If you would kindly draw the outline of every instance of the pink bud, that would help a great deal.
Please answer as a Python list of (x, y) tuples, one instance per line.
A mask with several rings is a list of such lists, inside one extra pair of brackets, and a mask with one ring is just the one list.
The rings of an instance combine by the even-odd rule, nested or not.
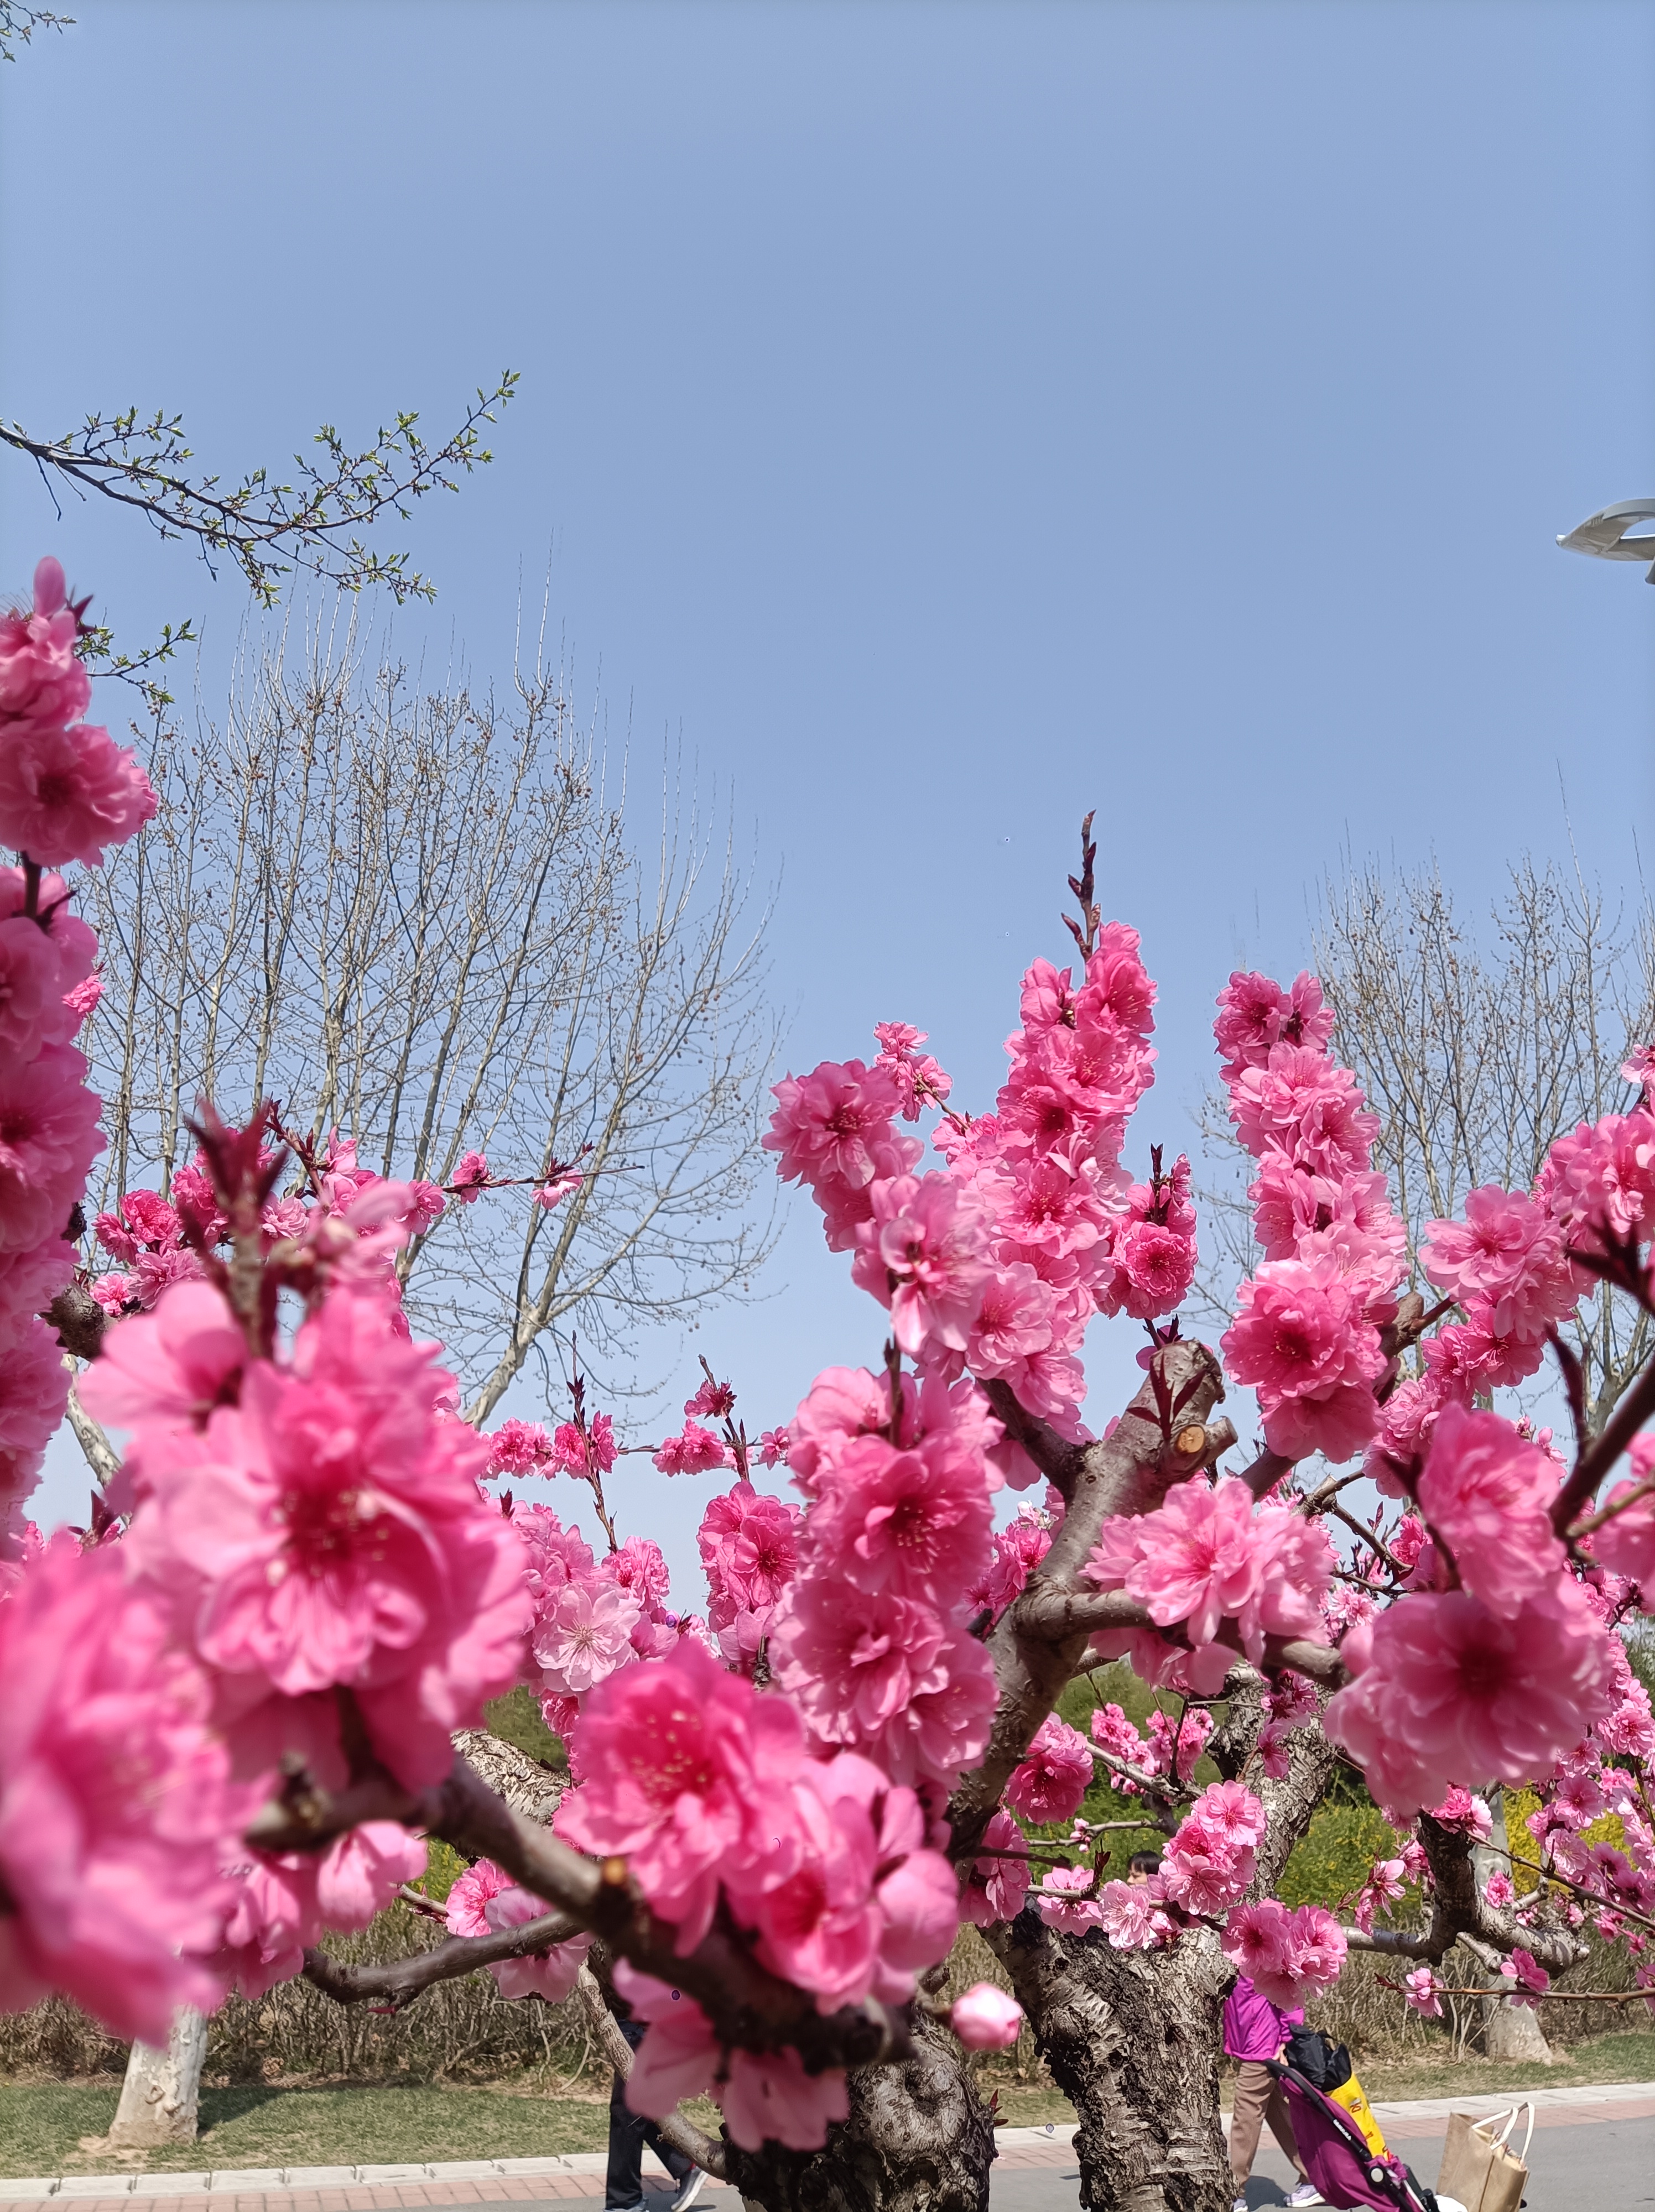
[(956, 2001), (952, 2009), (949, 2021), (960, 2041), (970, 2050), (984, 2050), (1010, 2047), (1017, 2039), (1024, 2018), (1022, 2008), (1014, 2000), (993, 1984), (979, 1982)]
[(54, 556), (46, 556), (38, 562), (33, 577), (34, 614), (42, 617), (51, 617), (62, 610), (66, 603), (66, 580), (62, 565)]

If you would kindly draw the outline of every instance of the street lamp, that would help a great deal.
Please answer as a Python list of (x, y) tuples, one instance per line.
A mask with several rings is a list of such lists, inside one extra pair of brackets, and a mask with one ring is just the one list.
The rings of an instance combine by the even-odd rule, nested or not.
[(1655, 498), (1626, 501), (1594, 514), (1571, 532), (1558, 537), (1556, 543), (1564, 549), (1608, 559), (1652, 562), (1645, 580), (1655, 585), (1655, 536), (1647, 532), (1635, 536), (1628, 535), (1635, 524), (1655, 522)]

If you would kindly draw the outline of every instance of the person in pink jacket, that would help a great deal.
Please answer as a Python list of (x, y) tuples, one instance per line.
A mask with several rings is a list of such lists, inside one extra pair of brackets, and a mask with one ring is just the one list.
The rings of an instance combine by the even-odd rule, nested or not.
[(1235, 2191), (1233, 2212), (1248, 2212), (1244, 2187), (1252, 2168), (1263, 2126), (1266, 2122), (1300, 2179), (1287, 2201), (1293, 2207), (1317, 2206), (1324, 2201), (1305, 2175), (1285, 2097), (1266, 2062), (1282, 2057), (1289, 2028), (1303, 2023), (1303, 2009), (1281, 2010), (1262, 1995), (1246, 1976), (1238, 1978), (1225, 2002), (1223, 2015), (1224, 2050), (1238, 2063), (1229, 2142), (1229, 2154)]

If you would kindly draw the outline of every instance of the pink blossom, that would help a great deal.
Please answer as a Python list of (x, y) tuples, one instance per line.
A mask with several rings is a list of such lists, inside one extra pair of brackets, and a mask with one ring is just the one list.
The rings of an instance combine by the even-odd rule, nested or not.
[(66, 729), (36, 722), (9, 732), (0, 750), (0, 840), (45, 866), (58, 866), (73, 860), (101, 867), (106, 846), (124, 842), (154, 816), (159, 802), (133, 752), (116, 746), (104, 728), (78, 723)]
[(88, 1170), (105, 1141), (98, 1128), (99, 1101), (84, 1087), (88, 1064), (74, 1047), (47, 1045), (28, 1063), (0, 1065), (0, 1248), (36, 1247), (51, 1236), (62, 1236), (70, 1209), (83, 1191)]
[(68, 605), (64, 568), (49, 555), (36, 565), (32, 611), (0, 615), (0, 730), (9, 744), (19, 725), (61, 727), (82, 714), (90, 699), (90, 679), (75, 649), (81, 631), (77, 611)]
[(1053, 1538), (1035, 1510), (1025, 1505), (1013, 1522), (996, 1534), (994, 1541), (994, 1558), (986, 1573), (972, 1588), (972, 1603), (998, 1615), (1019, 1595), (1032, 1571), (1050, 1548)]
[(917, 1048), (926, 1041), (928, 1033), (900, 1022), (875, 1024), (873, 1032), (882, 1048), (875, 1066), (892, 1078), (898, 1090), (902, 1118), (911, 1121), (918, 1119), (925, 1103), (945, 1103), (952, 1088), (951, 1079), (932, 1056), (919, 1053)]
[(1628, 1451), (1633, 1479), (1616, 1485), (1607, 1493), (1606, 1506), (1620, 1510), (1591, 1537), (1591, 1549), (1603, 1564), (1635, 1583), (1646, 1595), (1655, 1596), (1655, 1493), (1638, 1499), (1637, 1491), (1655, 1472), (1655, 1431), (1646, 1431), (1634, 1438)]
[(1562, 1546), (1553, 1534), (1549, 1514), (1558, 1488), (1555, 1467), (1543, 1449), (1518, 1437), (1510, 1423), (1494, 1413), (1449, 1405), (1438, 1418), (1419, 1482), (1418, 1496), (1424, 1514), (1451, 1547), (1463, 1585), (1499, 1616), (1508, 1619), (1554, 1581), (1565, 1563)]
[(645, 1608), (658, 1606), (666, 1599), (669, 1588), (669, 1571), (661, 1548), (648, 1538), (633, 1535), (601, 1561), (599, 1572), (624, 1591), (631, 1593)]
[(1311, 1266), (1294, 1261), (1264, 1262), (1238, 1292), (1237, 1318), (1220, 1341), (1226, 1364), (1236, 1380), (1255, 1385), (1270, 1448), (1294, 1459), (1319, 1449), (1336, 1462), (1348, 1458), (1372, 1436), (1380, 1419), (1372, 1389), (1386, 1364), (1377, 1332), (1366, 1320), (1348, 1284), (1325, 1259)]
[(21, 1060), (31, 1059), (43, 1042), (60, 1042), (62, 998), (61, 961), (48, 935), (35, 921), (20, 916), (0, 921), (0, 1048)]
[(204, 1282), (186, 1282), (169, 1289), (151, 1314), (130, 1316), (106, 1332), (100, 1357), (78, 1379), (79, 1394), (87, 1409), (99, 1421), (137, 1432), (125, 1458), (122, 1473), (125, 1490), (140, 1492), (146, 1486), (145, 1460), (156, 1438), (174, 1429), (200, 1431), (215, 1408), (235, 1403), (248, 1354), (245, 1336), (219, 1291)]
[(1430, 1280), (1463, 1305), (1474, 1297), (1486, 1301), (1492, 1310), (1493, 1326), (1500, 1332), (1542, 1338), (1547, 1326), (1572, 1311), (1579, 1298), (1561, 1231), (1546, 1210), (1528, 1196), (1489, 1185), (1472, 1190), (1464, 1200), (1464, 1222), (1433, 1221), (1427, 1229), (1421, 1265)]
[(1580, 1123), (1573, 1133), (1554, 1143), (1535, 1190), (1573, 1241), (1588, 1243), (1606, 1237), (1614, 1241), (1647, 1237), (1655, 1214), (1655, 1116), (1641, 1109), (1629, 1115), (1607, 1115), (1595, 1124)]
[(798, 1717), (784, 1699), (758, 1696), (749, 1683), (725, 1671), (693, 1641), (685, 1638), (661, 1661), (622, 1668), (599, 1684), (587, 1700), (578, 1735), (582, 1782), (563, 1797), (554, 1824), (557, 1832), (592, 1854), (626, 1856), (654, 1910), (679, 1926), (679, 1951), (692, 1949), (710, 1923), (721, 1875), (735, 1881), (776, 1848), (767, 1802), (793, 1782), (804, 1759)]
[(1441, 1803), (1430, 1809), (1430, 1817), (1440, 1826), (1451, 1829), (1481, 1841), (1488, 1839), (1492, 1829), (1492, 1816), (1486, 1801), (1457, 1785), (1449, 1790)]
[(819, 1470), (832, 1462), (849, 1438), (884, 1430), (891, 1420), (892, 1401), (890, 1383), (861, 1369), (829, 1368), (818, 1376), (790, 1426), (789, 1469), (799, 1488), (808, 1497), (813, 1495)]
[(583, 1430), (576, 1421), (560, 1423), (551, 1443), (550, 1464), (552, 1469), (589, 1479), (593, 1469), (600, 1474), (611, 1472), (618, 1455), (611, 1415), (600, 1413), (593, 1417)]
[(1172, 1939), (1178, 1931), (1178, 1922), (1167, 1912), (1162, 1885), (1157, 1877), (1147, 1881), (1129, 1883), (1117, 1880), (1104, 1883), (1098, 1893), (1092, 1915), (1112, 1948), (1119, 1950), (1148, 1948)]
[(985, 1749), (996, 1698), (992, 1662), (983, 1647), (929, 1607), (885, 1590), (876, 1594), (808, 1577), (794, 1583), (775, 1625), (770, 1652), (778, 1678), (822, 1742), (861, 1751), (883, 1766), (892, 1780), (911, 1786), (931, 1780), (949, 1787), (960, 1771), (976, 1763)]
[(490, 1172), (486, 1157), (480, 1152), (468, 1151), (462, 1157), (453, 1174), (447, 1188), (462, 1204), (472, 1205), (490, 1184)]
[(1114, 1262), (1126, 1286), (1122, 1308), (1132, 1318), (1145, 1319), (1170, 1314), (1182, 1303), (1194, 1277), (1198, 1255), (1193, 1237), (1147, 1220), (1132, 1223), (1117, 1238), (1111, 1251)]
[(686, 1420), (682, 1432), (668, 1437), (653, 1455), (653, 1463), (663, 1474), (699, 1474), (731, 1464), (729, 1449), (711, 1432), (692, 1420)]
[(788, 1462), (791, 1441), (789, 1430), (785, 1425), (761, 1431), (756, 1449), (760, 1464), (768, 1468)]
[(0, 1370), (0, 1452), (24, 1457), (40, 1451), (64, 1419), (70, 1379), (52, 1330), (42, 1322), (30, 1318), (10, 1326)]
[(127, 1582), (116, 1549), (81, 1552), (67, 1536), (56, 1540), (22, 1575), (0, 1611), (0, 1881), (8, 1907), (0, 1916), (0, 2007), (21, 2009), (59, 1990), (120, 2034), (164, 2041), (175, 2004), (216, 2005), (221, 1986), (186, 1954), (212, 1949), (234, 1894), (218, 1870), (238, 1825), (253, 1808), (250, 1794), (231, 1792), (223, 1745), (204, 1728), (207, 1689), (197, 1669), (171, 1648), (161, 1610)]
[(1342, 1969), (1348, 1948), (1343, 1931), (1329, 1912), (1312, 1905), (1290, 1909), (1274, 1899), (1238, 1905), (1231, 1912), (1221, 1942), (1225, 1954), (1269, 2002), (1287, 2010), (1302, 2004), (1306, 1996), (1333, 1984)]
[(1500, 1971), (1502, 1975), (1518, 1982), (1528, 1995), (1513, 1999), (1518, 2003), (1532, 2002), (1535, 1997), (1543, 1995), (1550, 1986), (1550, 1976), (1525, 1948), (1519, 1947), (1513, 1949), (1508, 1957), (1501, 1961)]
[(975, 1984), (954, 2001), (948, 2020), (957, 2037), (968, 2050), (1006, 2049), (1016, 2043), (1023, 2023), (1023, 2009), (1014, 2000), (990, 1983)]
[(1159, 1626), (1184, 1624), (1192, 1645), (1210, 1644), (1226, 1618), (1236, 1620), (1249, 1656), (1258, 1662), (1268, 1634), (1309, 1634), (1317, 1627), (1317, 1606), (1330, 1579), (1331, 1558), (1324, 1534), (1281, 1506), (1256, 1507), (1245, 1484), (1229, 1479), (1212, 1486), (1193, 1480), (1173, 1489), (1164, 1505), (1151, 1514), (1109, 1520), (1084, 1571), (1099, 1588), (1123, 1588), (1143, 1604)]
[(167, 1595), (202, 1657), (234, 1680), (242, 1710), (270, 1694), (292, 1699), (340, 1686), (351, 1688), (376, 1753), (408, 1787), (422, 1787), (448, 1770), (448, 1735), (514, 1681), (530, 1609), (517, 1538), (477, 1489), (485, 1449), (469, 1427), (440, 1413), (453, 1381), (389, 1324), (394, 1309), (371, 1297), (336, 1293), (296, 1336), (290, 1367), (252, 1360), (242, 1371), (238, 1405), (216, 1407), (200, 1434), (169, 1428), (164, 1452), (138, 1438), (149, 1492), (127, 1540), (136, 1567)]
[(1488, 1903), (1497, 1909), (1506, 1909), (1514, 1902), (1516, 1895), (1515, 1887), (1511, 1876), (1502, 1869), (1497, 1869), (1488, 1876), (1484, 1887), (1484, 1894)]
[(580, 1698), (632, 1657), (630, 1638), (643, 1609), (637, 1597), (611, 1583), (598, 1587), (573, 1581), (538, 1612), (531, 1642), (545, 1687), (551, 1692)]
[(1273, 1047), (1264, 1066), (1244, 1068), (1232, 1088), (1231, 1113), (1242, 1144), (1256, 1157), (1273, 1148), (1281, 1150), (1299, 1167), (1335, 1178), (1370, 1169), (1370, 1149), (1379, 1132), (1378, 1118), (1365, 1109), (1361, 1093), (1349, 1071), (1334, 1064), (1318, 1051), (1287, 1045)]
[(839, 1453), (806, 1526), (816, 1571), (873, 1592), (885, 1589), (941, 1606), (987, 1568), (992, 1522), (981, 1458), (960, 1449), (954, 1434), (946, 1430), (927, 1435), (912, 1449), (899, 1451), (880, 1437), (854, 1439)]
[(471, 1939), (490, 1932), (485, 1909), (490, 1900), (513, 1887), (510, 1875), (492, 1861), (484, 1856), (463, 1870), (452, 1885), (445, 1905), (445, 1923), (451, 1934)]
[(1409, 1972), (1403, 1977), (1408, 2005), (1426, 2018), (1442, 2018), (1441, 1984), (1430, 1966), (1422, 1966)]
[[(563, 1942), (520, 1958), (490, 1964), (488, 1968), (502, 1997), (510, 2000), (538, 1997), (549, 2003), (559, 2003), (574, 1990), (592, 1942), (591, 1934), (584, 1932)], [(517, 1886), (504, 1882), (482, 1900), (483, 1929), (475, 1932), (503, 1933), (545, 1917), (548, 1908), (544, 1900)]]
[[(797, 1570), (799, 1510), (758, 1492), (745, 1480), (709, 1504), (697, 1540), (715, 1608), (766, 1613), (776, 1606)], [(715, 1626), (728, 1625), (715, 1618)]]
[(1214, 1036), (1225, 1062), (1226, 1081), (1232, 1081), (1244, 1067), (1265, 1066), (1272, 1048), (1283, 1041), (1323, 1052), (1330, 1040), (1334, 1024), (1333, 1010), (1324, 1005), (1318, 980), (1302, 972), (1286, 993), (1271, 979), (1258, 974), (1237, 971), (1218, 999), (1219, 1016), (1214, 1025)]
[(1511, 1616), (1498, 1616), (1465, 1591), (1408, 1596), (1345, 1638), (1341, 1653), (1354, 1678), (1330, 1703), (1324, 1720), (1329, 1734), (1361, 1765), (1376, 1796), (1406, 1814), (1439, 1800), (1457, 1777), (1466, 1774), (1518, 1786), (1535, 1772), (1543, 1773), (1614, 1705), (1612, 1643), (1573, 1584), (1561, 1582)]
[(512, 1419), (502, 1422), (498, 1429), (484, 1437), (490, 1450), (485, 1472), (490, 1477), (504, 1475), (520, 1477), (545, 1472), (552, 1457), (552, 1444), (543, 1425)]
[(1049, 1868), (1036, 1893), (1039, 1915), (1047, 1925), (1068, 1933), (1083, 1934), (1098, 1923), (1102, 1917), (1099, 1900), (1094, 1891), (1094, 1871), (1085, 1866)]
[(155, 1251), (140, 1251), (129, 1278), (130, 1294), (143, 1310), (152, 1311), (163, 1294), (176, 1284), (203, 1279), (205, 1272), (197, 1254), (181, 1246), (173, 1245)]
[(733, 1412), (735, 1402), (735, 1393), (727, 1382), (721, 1382), (709, 1377), (700, 1385), (691, 1397), (685, 1401), (684, 1411), (686, 1415), (708, 1419), (724, 1419)]
[[(974, 1859), (959, 1899), (960, 1917), (981, 1927), (1013, 1918), (1022, 1907), (1031, 1878), (1026, 1857), (989, 1856)], [(995, 1852), (1021, 1853), (1026, 1850), (1026, 1836), (1015, 1821), (1004, 1811), (995, 1812), (983, 1834), (982, 1844)]]
[(535, 1189), (533, 1194), (534, 1203), (544, 1210), (552, 1211), (565, 1199), (580, 1188), (585, 1178), (580, 1170), (565, 1169), (554, 1173)]
[(1078, 1811), (1092, 1781), (1093, 1760), (1085, 1736), (1055, 1714), (1048, 1714), (1006, 1786), (1005, 1799), (1015, 1812), (1033, 1823), (1068, 1820)]
[(824, 1061), (805, 1078), (787, 1077), (773, 1089), (779, 1105), (763, 1141), (764, 1148), (779, 1152), (778, 1172), (783, 1179), (817, 1185), (834, 1181), (861, 1190), (878, 1177), (891, 1176), (895, 1164), (889, 1150), (892, 1121), (903, 1105), (901, 1088), (890, 1069), (877, 1064), (871, 1069), (855, 1059), (843, 1065)]
[(852, 1279), (891, 1310), (893, 1334), (899, 1346), (912, 1358), (927, 1347), (964, 1352), (989, 1267), (981, 1214), (976, 1201), (949, 1174), (933, 1173), (919, 1178), (906, 1175), (879, 1179), (869, 1187), (870, 1219), (857, 1231)]

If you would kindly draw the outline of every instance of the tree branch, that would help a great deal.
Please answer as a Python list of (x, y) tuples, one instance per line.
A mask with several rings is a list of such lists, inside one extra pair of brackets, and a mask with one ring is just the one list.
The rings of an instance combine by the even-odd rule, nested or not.
[(430, 1986), (493, 1964), (533, 1955), (581, 1933), (578, 1925), (566, 1915), (553, 1912), (515, 1928), (479, 1937), (451, 1936), (431, 1949), (384, 1964), (349, 1965), (313, 1947), (304, 1951), (303, 1977), (342, 2005), (369, 2001), (400, 2010)]

